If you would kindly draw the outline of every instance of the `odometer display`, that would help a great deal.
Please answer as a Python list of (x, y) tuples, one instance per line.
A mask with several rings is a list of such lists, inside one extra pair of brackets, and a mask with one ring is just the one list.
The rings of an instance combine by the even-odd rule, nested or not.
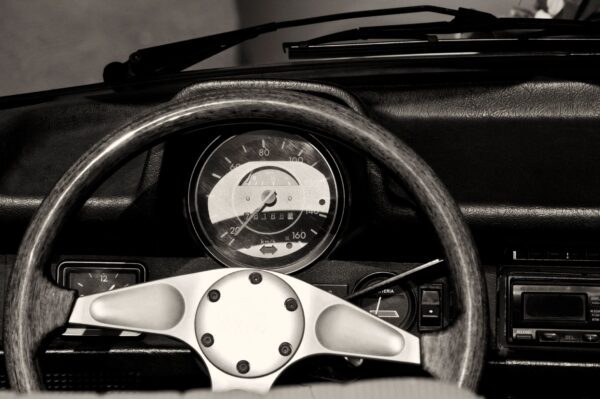
[(195, 168), (189, 189), (188, 208), (196, 232), (213, 256), (228, 266), (243, 266), (277, 268), (285, 272), (294, 271), (314, 261), (331, 245), (338, 228), (342, 213), (343, 193), (338, 170), (331, 157), (311, 142), (295, 134), (263, 130), (243, 134), (221, 141), (201, 156)]

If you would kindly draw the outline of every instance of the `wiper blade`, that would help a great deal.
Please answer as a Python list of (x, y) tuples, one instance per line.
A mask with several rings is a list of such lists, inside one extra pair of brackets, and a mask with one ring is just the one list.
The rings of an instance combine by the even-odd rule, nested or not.
[(309, 59), (334, 59), (357, 58), (386, 57), (408, 57), (415, 60), (424, 58), (473, 57), (479, 58), (499, 55), (503, 57), (524, 56), (595, 56), (600, 55), (600, 38), (581, 39), (559, 38), (546, 39), (540, 38), (529, 40), (524, 40), (516, 38), (500, 39), (471, 39), (429, 40), (411, 40), (385, 41), (365, 44), (353, 43), (313, 45), (302, 47), (290, 47), (289, 52), (289, 58), (294, 60)]
[(138, 50), (130, 55), (128, 60), (124, 62), (114, 62), (107, 65), (104, 70), (104, 78), (105, 82), (113, 83), (132, 79), (182, 71), (187, 68), (241, 43), (261, 35), (282, 29), (350, 19), (429, 12), (461, 19), (477, 19), (486, 20), (497, 19), (492, 14), (463, 8), (457, 10), (437, 6), (423, 5), (341, 13), (279, 22), (273, 22), (223, 33), (146, 48)]
[(458, 15), (450, 21), (444, 21), (429, 23), (361, 27), (330, 34), (303, 41), (283, 43), (284, 52), (290, 50), (290, 58), (293, 58), (292, 52), (303, 52), (312, 46), (362, 40), (415, 39), (433, 43), (441, 42), (439, 35), (474, 33), (484, 34), (485, 38), (518, 39), (524, 40), (529, 39), (570, 35), (597, 36), (600, 32), (600, 23), (593, 21), (582, 21), (554, 19), (501, 18), (490, 15), (470, 14), (464, 13)]

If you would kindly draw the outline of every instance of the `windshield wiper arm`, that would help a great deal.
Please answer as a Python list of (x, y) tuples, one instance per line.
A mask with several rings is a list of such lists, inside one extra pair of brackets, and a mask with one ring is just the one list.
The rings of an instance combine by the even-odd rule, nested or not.
[(126, 62), (114, 62), (107, 65), (104, 70), (104, 81), (111, 83), (123, 81), (130, 79), (179, 72), (236, 45), (266, 33), (272, 32), (282, 29), (343, 20), (380, 16), (408, 14), (428, 12), (460, 18), (484, 20), (497, 19), (491, 14), (469, 9), (460, 8), (456, 10), (437, 6), (423, 5), (341, 13), (279, 22), (274, 22), (208, 36), (141, 49), (131, 54)]

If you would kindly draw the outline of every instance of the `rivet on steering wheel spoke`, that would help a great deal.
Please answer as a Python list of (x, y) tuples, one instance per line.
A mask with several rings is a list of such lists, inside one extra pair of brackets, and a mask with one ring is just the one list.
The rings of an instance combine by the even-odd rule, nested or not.
[(213, 345), (214, 343), (214, 337), (209, 333), (204, 333), (201, 338), (201, 342), (204, 347), (209, 347)]
[(261, 274), (257, 272), (254, 272), (249, 275), (249, 279), (252, 284), (258, 284), (262, 282), (262, 276)]
[(288, 311), (293, 311), (297, 310), (298, 306), (298, 305), (297, 301), (293, 298), (287, 298), (285, 302), (285, 306)]
[(246, 360), (242, 360), (238, 362), (236, 367), (237, 367), (238, 372), (242, 374), (247, 374), (250, 370), (250, 366), (249, 362), (245, 361)]
[(292, 352), (292, 348), (290, 344), (286, 342), (283, 342), (279, 347), (279, 353), (283, 356), (289, 356)]
[(208, 292), (208, 299), (212, 302), (217, 302), (220, 298), (220, 292), (217, 290), (213, 289)]

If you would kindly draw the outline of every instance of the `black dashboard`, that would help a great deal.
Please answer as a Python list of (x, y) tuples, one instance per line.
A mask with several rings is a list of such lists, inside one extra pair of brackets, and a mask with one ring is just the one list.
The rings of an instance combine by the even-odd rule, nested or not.
[[(514, 68), (492, 73), (486, 69), (397, 68), (393, 63), (365, 64), (320, 63), (290, 67), (191, 73), (178, 78), (127, 86), (94, 86), (0, 99), (0, 281), (5, 285), (23, 234), (32, 215), (57, 180), (78, 157), (108, 133), (140, 113), (171, 98), (189, 84), (217, 78), (252, 78), (314, 81), (340, 88), (362, 106), (367, 115), (403, 140), (431, 165), (459, 204), (476, 240), (486, 276), (490, 317), (488, 361), (483, 390), (501, 395), (505, 379), (540, 382), (544, 373), (571, 373), (578, 382), (599, 371), (600, 344), (585, 338), (587, 327), (575, 321), (576, 340), (539, 340), (537, 332), (561, 333), (563, 326), (558, 324), (541, 329), (510, 313), (512, 289), (520, 285), (556, 286), (574, 279), (577, 286), (592, 286), (600, 276), (600, 164), (597, 160), (600, 87), (593, 77), (571, 77)], [(442, 255), (435, 235), (401, 185), (377, 163), (339, 142), (318, 137), (318, 132), (298, 132), (293, 127), (236, 123), (229, 126), (213, 126), (201, 135), (192, 130), (137, 156), (106, 181), (83, 206), (61, 235), (49, 273), (61, 284), (90, 292), (227, 266), (252, 266), (265, 263), (342, 297)], [(43, 365), (48, 386), (55, 389), (180, 389), (207, 385), (195, 371), (203, 367), (184, 345), (161, 337), (92, 331), (73, 331), (50, 342)], [(414, 333), (444, 328), (454, 313), (452, 288), (442, 265), (392, 287), (384, 295), (364, 297), (358, 305)], [(318, 362), (312, 360), (297, 366), (313, 380), (350, 380), (366, 373), (372, 376), (394, 375), (400, 366), (378, 363), (369, 368), (339, 358)], [(293, 188), (302, 180), (314, 185), (304, 194)], [(164, 359), (157, 367), (144, 367), (150, 355)], [(537, 328), (529, 340), (523, 331), (508, 331), (512, 328)], [(330, 93), (319, 93), (344, 105), (347, 100)], [(295, 382), (292, 373), (282, 376), (282, 383)], [(237, 170), (232, 181), (222, 178), (230, 170)], [(227, 224), (234, 214), (242, 228)], [(297, 195), (307, 195), (298, 205)]]

